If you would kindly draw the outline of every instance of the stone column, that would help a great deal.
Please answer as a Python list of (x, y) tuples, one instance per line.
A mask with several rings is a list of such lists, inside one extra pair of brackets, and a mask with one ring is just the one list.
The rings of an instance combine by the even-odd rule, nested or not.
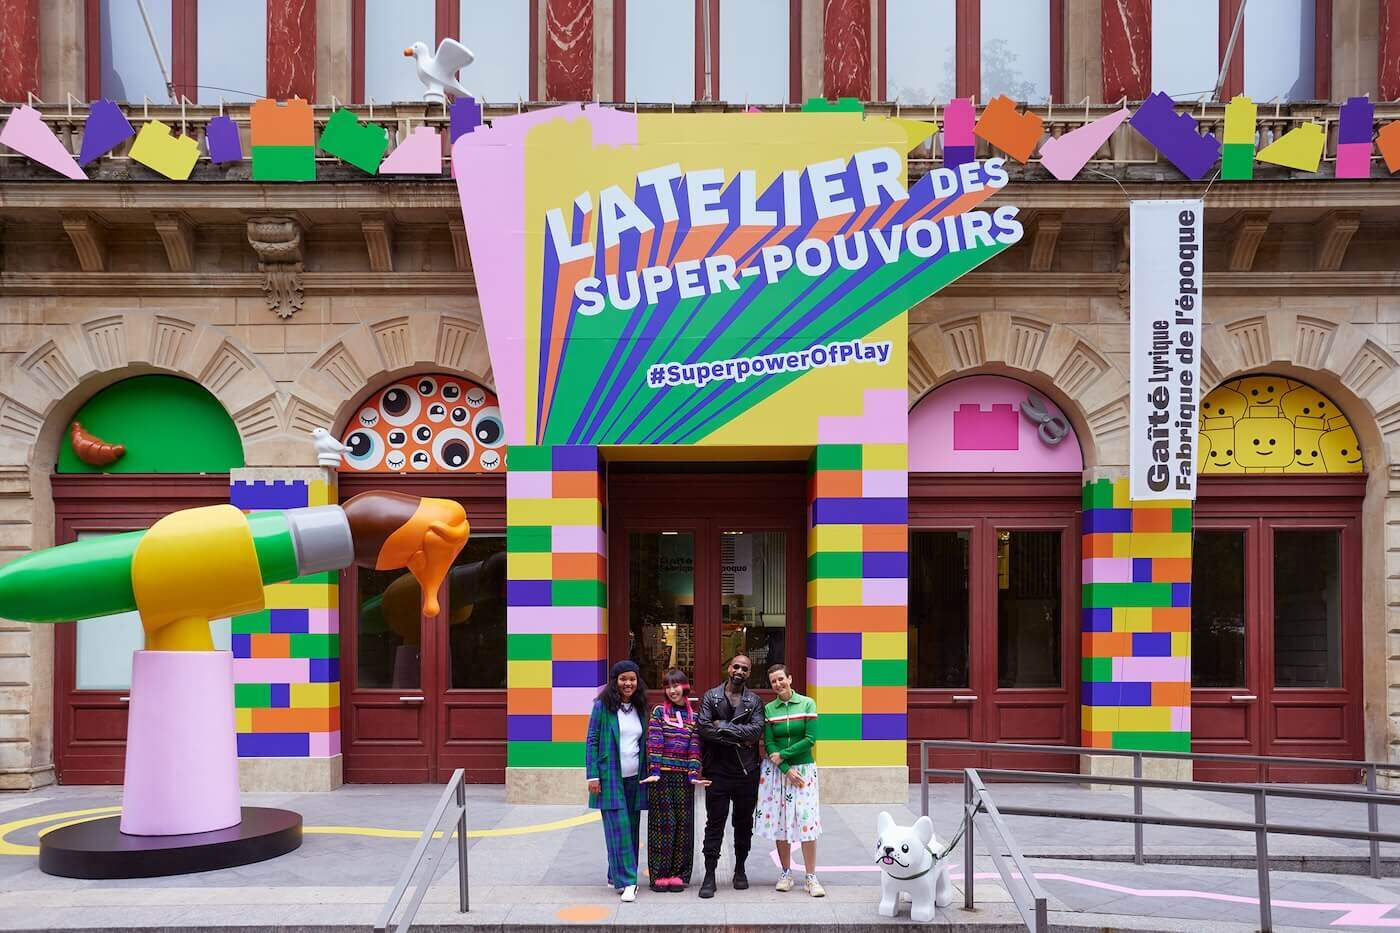
[(40, 90), (40, 38), (39, 25), (40, 13), (38, 0), (0, 0), (0, 99), (11, 101), (24, 101), (30, 92), (38, 94)]
[(316, 93), (317, 35), (316, 0), (267, 0), (267, 97), (279, 99), (301, 98), (314, 102)]
[(342, 103), (350, 102), (352, 95), (352, 27), (351, 0), (314, 0), (317, 40), (315, 44), (314, 89), (317, 95), (313, 102), (319, 104), (330, 104), (332, 96)]
[(591, 101), (594, 97), (594, 0), (546, 0), (544, 32), (544, 99), (563, 101)]
[(606, 550), (603, 526), (603, 479), (598, 450), (593, 446), (540, 447), (512, 445), (507, 476), (507, 800), (512, 803), (580, 803), (585, 799), (584, 744), (591, 705), (606, 679)]
[[(1152, 93), (1151, 0), (1103, 0), (1101, 7), (1101, 36), (1102, 102), (1115, 102), (1125, 96), (1130, 100), (1142, 100)], [(1070, 99), (1077, 99), (1074, 94), (1069, 94)]]
[(38, 56), (41, 81), (40, 95), (44, 100), (62, 101), (69, 92), (79, 99), (86, 99), (85, 25), (86, 21), (85, 0), (46, 0), (42, 3), (35, 3), (39, 10), (39, 29), (38, 36), (41, 50)]
[[(53, 671), (54, 625), (17, 623), (0, 618), (0, 791), (33, 789), (54, 783), (53, 744)], [(16, 441), (15, 435), (0, 430), (0, 565), (29, 553), (38, 542), (53, 543), (52, 499), (46, 508), (40, 506), (26, 466), (12, 463), (6, 441)]]
[[(245, 791), (328, 791), (342, 784), (339, 622), (339, 574), (326, 572), (268, 586), (265, 610), (231, 619), (235, 690), (235, 711), (241, 785)], [(298, 508), (336, 503), (336, 473), (324, 468), (257, 468), (234, 469), (230, 473), (230, 503), (245, 511)]]
[(824, 50), (824, 94), (829, 98), (850, 97), (866, 100), (871, 98), (871, 57), (872, 51), (871, 28), (871, 0), (826, 0), (823, 20)]
[[(905, 393), (867, 392), (864, 416), (822, 418), (820, 431), (833, 442), (819, 444), (810, 461), (807, 612), (807, 691), (817, 704), (822, 727), (817, 754), (822, 773), (822, 799), (831, 802), (902, 802), (908, 798), (907, 721), (908, 483), (907, 417)], [(853, 442), (863, 434), (869, 443)]]
[[(1082, 523), (1082, 746), (1150, 751), (1190, 751), (1191, 553), (1192, 511), (1189, 501), (1136, 502), (1129, 499), (1129, 480), (1123, 476), (1090, 480), (1084, 485)], [(1083, 769), (1088, 773), (1132, 773), (1127, 759), (1090, 758)], [(1148, 761), (1147, 776), (1190, 776), (1189, 762)]]

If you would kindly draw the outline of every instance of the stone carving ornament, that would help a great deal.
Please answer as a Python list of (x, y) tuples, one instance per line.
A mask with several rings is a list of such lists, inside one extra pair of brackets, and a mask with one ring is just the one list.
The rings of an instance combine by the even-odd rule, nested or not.
[(263, 216), (249, 219), (247, 223), (248, 241), (259, 257), (259, 271), (264, 274), (264, 295), (269, 309), (283, 318), (289, 318), (303, 306), (302, 276), (304, 260), (301, 225), (295, 218), (282, 216)]

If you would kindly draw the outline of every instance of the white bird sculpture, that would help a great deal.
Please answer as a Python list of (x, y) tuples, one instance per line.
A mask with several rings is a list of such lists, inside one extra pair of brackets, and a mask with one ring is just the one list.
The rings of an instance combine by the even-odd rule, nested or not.
[(452, 38), (443, 38), (435, 54), (431, 53), (428, 46), (420, 40), (404, 50), (403, 56), (415, 58), (418, 79), (425, 85), (424, 102), (445, 103), (445, 89), (459, 96), (475, 96), (457, 80), (457, 72), (474, 61), (474, 55), (468, 48)]
[(313, 442), (317, 455), (319, 465), (327, 467), (338, 467), (341, 463), (341, 455), (347, 449), (344, 444), (335, 439), (326, 429), (317, 427), (312, 432)]

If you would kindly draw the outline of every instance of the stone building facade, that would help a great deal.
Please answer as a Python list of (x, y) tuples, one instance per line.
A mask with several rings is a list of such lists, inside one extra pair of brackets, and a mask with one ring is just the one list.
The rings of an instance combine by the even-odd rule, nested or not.
[[(169, 374), (198, 383), (218, 400), (242, 438), (244, 465), (233, 481), (293, 479), (335, 487), (335, 474), (318, 469), (307, 432), (321, 426), (341, 435), (370, 394), (406, 376), (448, 372), (489, 388), (494, 383), (453, 181), (370, 178), (326, 158), (314, 183), (255, 184), (243, 170), (200, 164), (188, 182), (163, 181), (117, 152), (91, 166), (89, 183), (61, 181), (8, 152), (0, 166), (0, 561), (60, 542), (54, 466), (73, 415), (100, 391), (134, 375)], [(1132, 198), (1207, 197), (1203, 380), (1211, 386), (1262, 372), (1312, 386), (1340, 407), (1359, 438), (1366, 478), (1348, 490), (1316, 487), (1307, 495), (1355, 502), (1360, 537), (1355, 636), (1360, 679), (1349, 679), (1362, 725), (1350, 749), (1367, 759), (1392, 761), (1400, 727), (1400, 437), (1400, 185), (1377, 159), (1370, 180), (1334, 180), (1329, 160), (1318, 175), (1260, 171), (1253, 182), (1189, 183), (1123, 127), (1092, 168), (1073, 182), (1055, 182), (1034, 165), (1019, 171), (1001, 199), (1021, 207), (1028, 235), (1022, 244), (913, 309), (910, 320), (909, 406), (961, 376), (1010, 376), (1062, 409), (1081, 444), (1084, 483), (1123, 477), (1128, 457), (1127, 207)], [(1050, 0), (1059, 57), (1054, 104), (1032, 104), (1061, 133), (1151, 91), (1149, 3)], [(54, 628), (0, 622), (0, 790), (51, 784), (72, 695), (55, 685), (64, 662)], [(75, 138), (86, 110), (63, 102), (93, 87), (89, 20), (94, 2), (0, 1), (0, 47), (22, 49), (0, 65), (0, 98), (22, 102), (31, 91), (60, 137)], [(363, 87), (364, 14), (349, 0), (268, 0), (267, 95), (312, 99), (320, 122)], [(883, 0), (793, 0), (790, 33), (793, 98), (851, 96), (878, 101), (885, 76)], [(615, 100), (623, 0), (531, 0), (531, 82), (540, 100)], [(1324, 99), (1400, 97), (1400, 1), (1317, 0), (1327, 19), (1316, 46)], [(330, 788), (348, 775), (337, 746), (296, 758), (246, 756), (248, 787)], [(373, 116), (401, 135), (416, 125), (446, 126), (446, 115), (422, 104), (373, 105)], [(1281, 104), (1274, 120), (1337, 120), (1335, 102)], [(149, 115), (202, 127), (220, 107), (151, 105)], [(937, 120), (938, 106), (875, 103), (869, 109)], [(1209, 127), (1223, 120), (1221, 104), (1205, 104), (1197, 112)], [(1377, 125), (1400, 118), (1400, 107), (1377, 103)], [(1066, 644), (1078, 643), (1078, 612), (1063, 620)], [(932, 147), (914, 158), (915, 172), (939, 161)], [(247, 105), (228, 106), (236, 120), (246, 120)], [(1277, 754), (1280, 746), (1229, 746)], [(488, 713), (505, 720), (504, 697)], [(487, 117), (518, 108), (491, 105)]]

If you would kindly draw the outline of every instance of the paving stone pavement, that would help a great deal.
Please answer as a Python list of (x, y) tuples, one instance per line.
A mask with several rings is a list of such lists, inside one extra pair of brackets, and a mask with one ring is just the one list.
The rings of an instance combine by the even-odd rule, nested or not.
[[(302, 848), (282, 858), (235, 869), (156, 879), (89, 881), (51, 877), (38, 871), (34, 850), (39, 832), (79, 811), (119, 805), (119, 788), (59, 787), (0, 797), (0, 930), (138, 929), (153, 930), (292, 931), (370, 929), (442, 790), (436, 786), (357, 786), (326, 794), (248, 794), (244, 804), (285, 807), (302, 813), (307, 832)], [(825, 805), (820, 874), (829, 896), (820, 900), (772, 889), (779, 870), (769, 842), (756, 839), (747, 867), (754, 888), (740, 893), (729, 886), (733, 853), (727, 840), (716, 899), (641, 890), (635, 904), (621, 904), (605, 884), (601, 824), (578, 807), (508, 806), (500, 786), (468, 787), (469, 827), (496, 833), (470, 839), (471, 913), (458, 914), (454, 862), (440, 868), (414, 929), (600, 929), (621, 926), (691, 931), (762, 927), (766, 930), (843, 930), (912, 925), (906, 908), (895, 922), (877, 916), (879, 873), (870, 862), (876, 817), (882, 808), (908, 823), (919, 811), (918, 787), (911, 787), (908, 806)], [(1226, 867), (1167, 864), (1131, 865), (1132, 828), (1122, 824), (1011, 817), (1007, 821), (1047, 894), (1053, 929), (1244, 931), (1258, 928), (1252, 835), (1149, 827), (1145, 837), (1150, 858), (1216, 861)], [(1365, 844), (1312, 838), (1272, 836), (1270, 850), (1283, 869), (1272, 872), (1275, 929), (1400, 929), (1400, 878), (1286, 870), (1303, 865), (1340, 869), (1364, 867)], [(986, 855), (977, 858), (976, 910), (962, 910), (961, 850), (952, 857), (958, 901), (937, 918), (945, 929), (1019, 930), (1023, 928)], [(998, 803), (1132, 812), (1128, 793), (1067, 786), (997, 785), (992, 789)], [(1249, 820), (1252, 802), (1207, 792), (1147, 791), (1148, 812)], [(1269, 803), (1272, 818), (1306, 825), (1365, 828), (1365, 810), (1355, 805), (1276, 800)], [(949, 838), (959, 822), (961, 785), (932, 787), (930, 808), (940, 838)], [(1388, 875), (1400, 875), (1400, 845), (1384, 848)], [(1382, 829), (1400, 833), (1400, 813), (1383, 807)], [(536, 829), (563, 820), (566, 828)]]

